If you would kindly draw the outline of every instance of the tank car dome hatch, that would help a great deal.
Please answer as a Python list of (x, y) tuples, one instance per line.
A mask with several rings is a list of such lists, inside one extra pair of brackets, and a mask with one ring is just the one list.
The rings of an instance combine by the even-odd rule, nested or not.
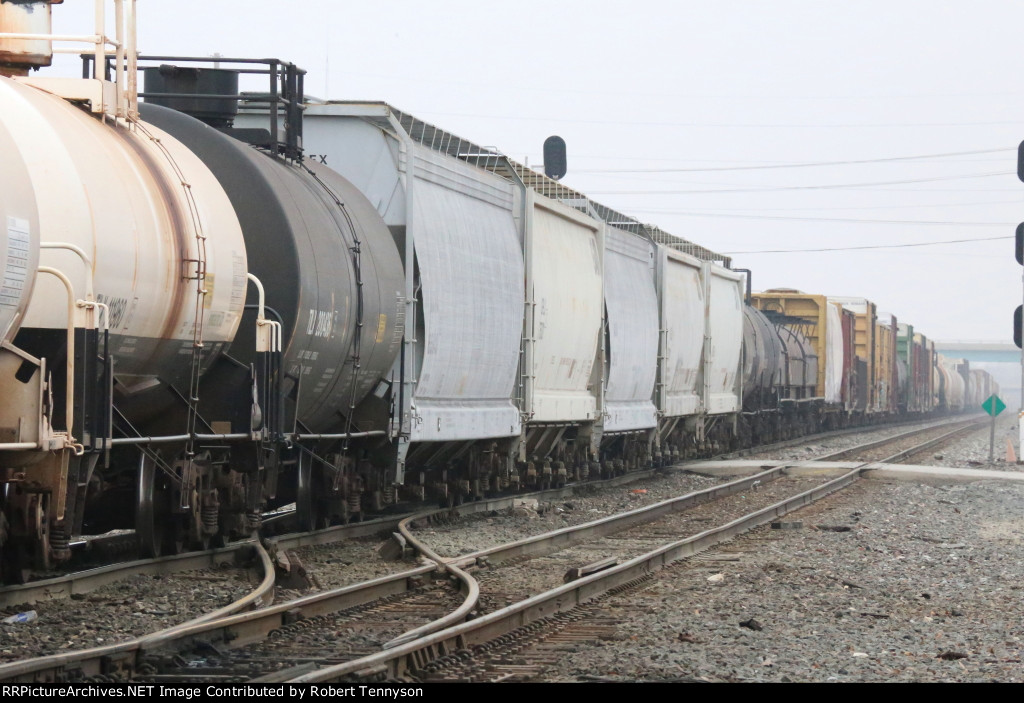
[[(144, 68), (144, 97), (147, 103), (172, 109), (189, 115), (217, 128), (231, 126), (238, 111), (239, 79), (239, 70), (189, 67), (164, 64), (159, 66)], [(209, 96), (223, 96), (215, 98)]]
[[(14, 34), (51, 35), (51, 4), (61, 4), (64, 0), (0, 0), (0, 32)], [(53, 52), (51, 39), (15, 39), (0, 37), (0, 76), (28, 75), (28, 71), (51, 65)]]
[[(285, 390), (296, 407), (298, 422), (316, 433), (339, 428), (350, 406), (365, 398), (391, 369), (398, 353), (403, 332), (401, 310), (405, 276), (391, 233), (367, 199), (345, 179), (325, 167), (302, 166), (269, 156), (180, 112), (148, 103), (140, 106), (143, 117), (165, 129), (196, 152), (219, 179), (238, 214), (251, 257), (250, 269), (263, 283), (270, 315), (278, 315), (283, 331)], [(254, 312), (246, 313), (239, 335), (243, 340), (253, 334)], [(247, 364), (251, 351), (244, 344), (230, 352), (237, 360)], [(358, 356), (358, 369), (354, 369), (353, 357)]]

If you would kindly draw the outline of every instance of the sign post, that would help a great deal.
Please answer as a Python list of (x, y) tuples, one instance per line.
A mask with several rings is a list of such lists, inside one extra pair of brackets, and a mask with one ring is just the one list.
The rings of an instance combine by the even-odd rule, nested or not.
[(988, 460), (991, 464), (994, 460), (994, 435), (996, 420), (996, 416), (1002, 412), (1006, 407), (1002, 400), (995, 393), (983, 402), (982, 409), (991, 416), (990, 437), (990, 450)]
[[(1018, 416), (1018, 463), (1024, 462), (1024, 344), (1017, 333), (1021, 326), (1016, 323), (1024, 316), (1024, 302), (1019, 309), (1020, 313), (1015, 314), (1015, 343), (1022, 348), (1021, 367), (1021, 395)], [(1015, 253), (1018, 264), (1024, 268), (1024, 222), (1017, 226), (1015, 241)], [(1024, 140), (1018, 145), (1017, 171), (1018, 179), (1024, 183)], [(1024, 289), (1024, 273), (1022, 273), (1022, 289)]]

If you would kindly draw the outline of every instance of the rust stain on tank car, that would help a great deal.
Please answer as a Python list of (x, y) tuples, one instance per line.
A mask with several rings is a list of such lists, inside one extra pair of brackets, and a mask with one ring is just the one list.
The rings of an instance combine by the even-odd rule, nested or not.
[[(16, 34), (51, 34), (50, 4), (59, 4), (63, 0), (40, 0), (30, 1), (22, 0), (18, 2), (0, 2), (0, 32)], [(52, 62), (52, 43), (45, 40), (8, 39), (0, 38), (0, 75), (13, 76), (28, 76), (29, 69), (50, 66)]]
[(183, 305), (185, 298), (191, 287), (189, 278), (184, 277), (182, 273), (185, 260), (189, 251), (189, 242), (196, 236), (182, 210), (179, 197), (165, 176), (164, 171), (151, 152), (140, 143), (139, 139), (150, 139), (148, 136), (134, 137), (121, 128), (113, 132), (136, 154), (155, 191), (159, 194), (159, 201), (164, 207), (158, 212), (167, 218), (166, 227), (161, 229), (161, 233), (169, 231), (174, 235), (164, 240), (171, 245), (169, 261), (177, 263), (169, 278), (171, 289), (167, 291), (168, 313), (158, 337), (165, 339), (173, 338), (177, 329), (184, 323), (185, 310)]

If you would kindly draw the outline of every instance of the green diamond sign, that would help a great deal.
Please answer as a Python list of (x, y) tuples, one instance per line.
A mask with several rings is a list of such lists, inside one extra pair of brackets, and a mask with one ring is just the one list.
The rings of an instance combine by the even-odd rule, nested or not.
[(994, 417), (1001, 413), (1006, 407), (1003, 401), (996, 395), (992, 395), (982, 403), (982, 409), (991, 416)]

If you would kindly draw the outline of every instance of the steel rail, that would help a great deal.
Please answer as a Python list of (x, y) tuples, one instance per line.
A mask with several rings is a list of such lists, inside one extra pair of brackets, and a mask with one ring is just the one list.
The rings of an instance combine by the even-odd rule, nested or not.
[[(935, 443), (943, 439), (982, 424), (987, 421), (974, 418), (969, 420), (962, 420), (938, 424), (876, 440), (832, 453), (816, 459), (816, 461), (834, 461), (841, 458), (889, 444), (904, 438), (924, 433), (941, 428), (946, 425), (960, 425), (934, 442)], [(888, 458), (895, 462), (903, 457), (905, 453), (901, 452)]]
[[(254, 546), (260, 559), (263, 575), (261, 582), (258, 587), (245, 596), (221, 608), (188, 621), (188, 626), (214, 621), (248, 608), (253, 608), (270, 605), (273, 601), (276, 576), (274, 565), (267, 550), (259, 542), (255, 542)], [(186, 625), (180, 625), (167, 629), (164, 634), (180, 629)], [(152, 635), (141, 638), (143, 642), (152, 639)]]
[[(430, 560), (440, 570), (450, 574), (459, 580), (464, 599), (457, 609), (438, 619), (405, 633), (402, 637), (415, 639), (464, 621), (478, 605), (480, 590), (477, 580), (450, 560), (439, 555), (425, 543), (418, 539), (410, 530), (410, 526), (415, 520), (433, 515), (436, 511), (430, 511), (402, 519), (398, 526), (400, 533), (410, 547), (420, 556)], [(390, 645), (384, 644), (385, 649)]]
[(989, 423), (988, 418), (970, 423), (966, 423), (961, 427), (902, 451), (886, 459), (886, 463), (898, 463), (911, 456), (934, 447), (958, 435), (966, 433), (972, 430), (981, 428)]
[(87, 593), (130, 576), (139, 575), (164, 575), (179, 572), (214, 567), (234, 560), (253, 547), (254, 540), (247, 540), (222, 548), (130, 562), (113, 564), (77, 572), (63, 576), (3, 588), (0, 592), (0, 608), (18, 604), (30, 604)]
[(257, 611), (233, 615), (216, 622), (190, 623), (171, 630), (166, 630), (147, 637), (140, 653), (152, 652), (188, 644), (194, 641), (230, 643), (233, 648), (261, 641), (272, 631), (297, 620), (333, 613), (389, 596), (411, 591), (422, 586), (425, 577), (437, 573), (437, 565), (431, 564), (364, 582), (345, 586), (282, 603)]
[[(543, 539), (544, 535), (497, 547), (455, 559), (446, 559), (435, 553), (409, 530), (409, 523), (434, 515), (434, 510), (403, 519), (403, 535), (410, 546), (432, 556), (432, 563), (384, 577), (307, 596), (252, 612), (235, 614), (217, 619), (206, 617), (123, 643), (79, 652), (71, 652), (0, 666), (0, 682), (55, 681), (65, 669), (80, 669), (83, 676), (108, 675), (117, 670), (129, 674), (146, 655), (174, 648), (180, 649), (194, 642), (219, 643), (235, 648), (262, 640), (272, 631), (297, 620), (335, 612), (419, 587), (424, 578), (447, 571), (461, 580), (465, 599), (460, 608), (442, 618), (403, 635), (398, 639), (404, 642), (414, 633), (425, 635), (456, 625), (475, 607), (479, 594), (479, 585), (462, 569), (483, 557), (510, 558)], [(583, 525), (557, 530), (557, 534), (594, 529), (594, 523), (609, 524), (608, 531), (615, 529), (615, 517), (631, 522), (641, 522), (644, 509), (640, 508), (622, 516), (612, 516)], [(779, 466), (756, 476), (743, 478), (726, 484), (738, 491), (781, 471)], [(720, 495), (722, 485), (656, 505), (677, 503), (684, 498), (700, 502)]]
[(61, 680), (63, 672), (70, 667), (86, 676), (109, 675), (125, 669), (134, 670), (134, 664), (137, 653), (154, 641), (159, 642), (177, 632), (187, 631), (192, 627), (207, 625), (244, 609), (271, 602), (275, 580), (273, 564), (267, 551), (257, 542), (253, 542), (250, 546), (258, 555), (263, 571), (263, 577), (259, 586), (243, 597), (224, 607), (155, 633), (111, 645), (44, 656), (0, 665), (0, 681), (11, 682), (53, 682)]
[(919, 429), (923, 430), (941, 427), (957, 421), (947, 418), (937, 421), (922, 420), (918, 419), (908, 419), (876, 425), (862, 425), (835, 430), (802, 435), (794, 438), (771, 443), (758, 445), (720, 454), (711, 458), (722, 460), (742, 458), (760, 453), (773, 451), (801, 445), (811, 441), (819, 441), (861, 433), (865, 434), (890, 428), (898, 428), (909, 425), (924, 424)]
[[(484, 561), (496, 563), (523, 556), (537, 556), (558, 551), (574, 545), (642, 523), (651, 522), (666, 514), (746, 490), (759, 483), (774, 480), (793, 464), (777, 466), (757, 474), (636, 509), (553, 531), (453, 558), (441, 557), (420, 542), (407, 529), (403, 534), (408, 543), (416, 550), (426, 549), (424, 554), (447, 570), (465, 569)], [(407, 632), (383, 645), (386, 650), (446, 628), (458, 621), (457, 612), (462, 618), (472, 610), (468, 597), (461, 608), (445, 617)], [(413, 522), (416, 518), (410, 518), (407, 523)]]
[(300, 547), (327, 544), (354, 537), (368, 536), (396, 530), (401, 522), (412, 517), (412, 522), (432, 516), (455, 512), (467, 515), (510, 508), (525, 500), (549, 500), (572, 497), (581, 487), (612, 487), (631, 483), (653, 476), (664, 469), (645, 469), (610, 478), (569, 484), (562, 487), (526, 493), (519, 493), (465, 503), (459, 506), (418, 512), (411, 516), (407, 513), (358, 523), (335, 526), (311, 532), (277, 536), (267, 540), (281, 548), (292, 549)]
[[(480, 586), (463, 569), (485, 556), (498, 560), (514, 557), (545, 537), (540, 536), (496, 547), (453, 560), (442, 558), (415, 536), (409, 528), (410, 523), (428, 518), (439, 511), (420, 512), (400, 521), (399, 529), (411, 547), (432, 559), (432, 563), (362, 583), (350, 585), (265, 608), (254, 612), (218, 616), (210, 615), (130, 641), (105, 647), (61, 654), (0, 666), (0, 681), (8, 682), (57, 680), (63, 670), (71, 668), (79, 669), (84, 676), (108, 674), (119, 668), (129, 671), (148, 653), (175, 647), (180, 648), (194, 641), (230, 644), (232, 648), (260, 641), (270, 632), (296, 620), (334, 612), (414, 589), (429, 575), (447, 571), (460, 580), (465, 598), (460, 608), (442, 618), (403, 635), (400, 639), (405, 642), (411, 635), (423, 636), (459, 623), (476, 607)], [(721, 494), (722, 485), (649, 507), (655, 509), (684, 499), (699, 502)], [(608, 530), (614, 529), (615, 515), (587, 524), (555, 531), (560, 534), (574, 531), (587, 532), (599, 528), (592, 523), (609, 524)], [(744, 478), (727, 484), (741, 490), (781, 470), (776, 467), (757, 476)], [(618, 517), (630, 523), (644, 521), (640, 516), (646, 510), (641, 508)]]
[[(758, 473), (646, 506), (513, 542), (477, 551), (463, 556), (446, 559), (429, 550), (430, 558), (464, 568), (481, 559), (497, 561), (545, 553), (545, 547), (559, 550), (596, 537), (658, 518), (663, 515), (746, 490), (758, 483), (774, 480), (789, 470), (807, 467), (817, 462), (834, 460), (842, 456), (872, 449), (941, 427), (940, 425), (917, 429), (814, 458), (797, 461), (781, 461)], [(423, 513), (406, 520), (409, 525), (434, 515), (436, 513)], [(403, 535), (408, 542), (413, 543), (412, 533)], [(959, 428), (942, 438), (965, 429)]]

